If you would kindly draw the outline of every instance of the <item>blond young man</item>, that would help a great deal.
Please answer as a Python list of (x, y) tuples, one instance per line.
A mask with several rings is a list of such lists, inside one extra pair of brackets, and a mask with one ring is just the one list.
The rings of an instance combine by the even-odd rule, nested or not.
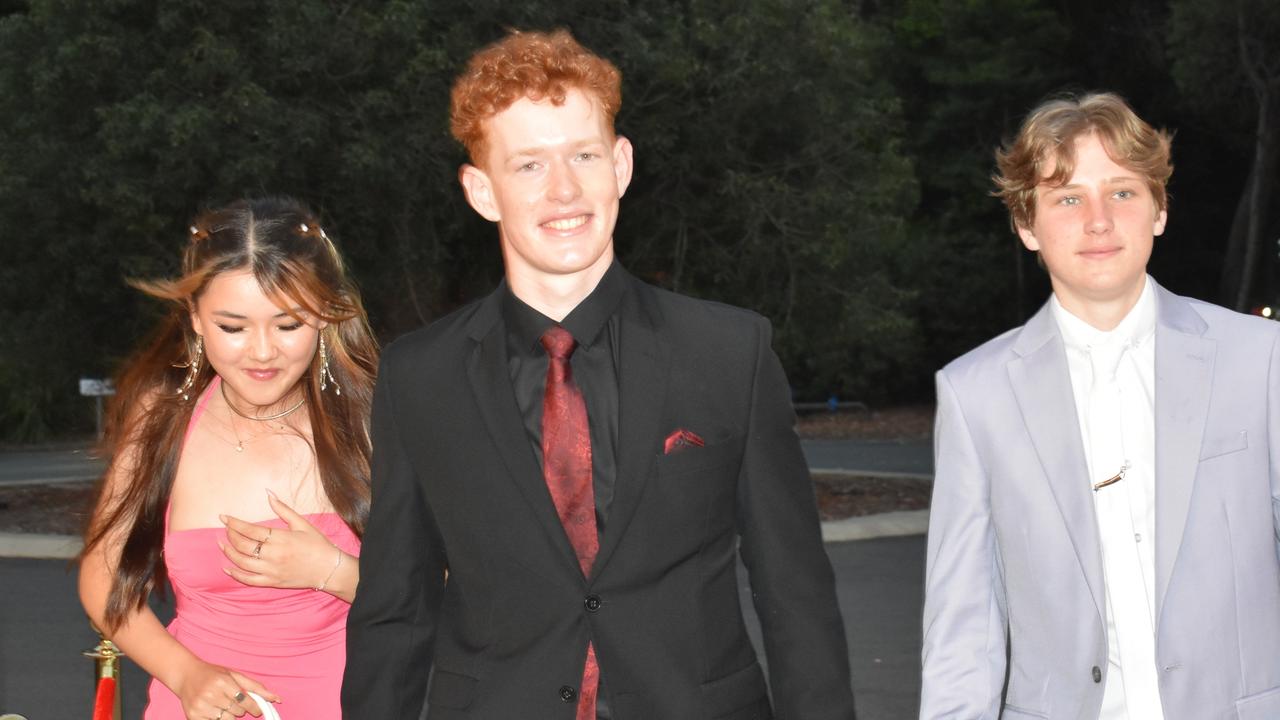
[(1169, 136), (1142, 121), (1118, 96), (1102, 93), (1044, 103), (1028, 116), (1015, 140), (997, 153), (999, 190), (1021, 242), (1041, 257), (1054, 293), (1033, 319), (959, 358), (937, 373), (936, 476), (928, 539), (921, 718), (1047, 718), (1053, 720), (1185, 720), (1280, 718), (1280, 326), (1167, 292), (1145, 272), (1155, 239), (1164, 230), (1168, 208), (1165, 186), (1171, 173)]

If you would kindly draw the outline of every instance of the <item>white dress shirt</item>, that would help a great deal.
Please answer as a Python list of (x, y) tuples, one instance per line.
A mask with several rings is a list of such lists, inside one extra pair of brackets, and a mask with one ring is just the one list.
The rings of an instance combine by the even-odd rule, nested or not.
[[(1154, 548), (1155, 512), (1154, 361), (1156, 298), (1149, 277), (1138, 301), (1115, 329), (1101, 332), (1063, 308), (1055, 295), (1051, 301), (1052, 313), (1062, 333), (1089, 473), (1088, 481), (1094, 501), (1103, 556), (1109, 665), (1100, 720), (1163, 720), (1154, 649)], [(1122, 480), (1096, 487), (1119, 474)], [(1105, 368), (1114, 367), (1114, 378)]]

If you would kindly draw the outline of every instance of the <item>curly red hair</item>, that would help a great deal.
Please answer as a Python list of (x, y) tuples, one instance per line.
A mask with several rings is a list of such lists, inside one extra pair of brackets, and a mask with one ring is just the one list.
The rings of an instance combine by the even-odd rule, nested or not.
[(613, 64), (580, 45), (567, 30), (560, 29), (549, 33), (512, 31), (506, 37), (476, 53), (455, 82), (451, 94), (450, 122), (452, 135), (465, 147), (473, 164), (483, 157), (487, 151), (484, 122), (523, 98), (538, 101), (549, 98), (554, 105), (564, 104), (567, 92), (576, 88), (598, 101), (611, 131), (621, 103), (621, 74)]

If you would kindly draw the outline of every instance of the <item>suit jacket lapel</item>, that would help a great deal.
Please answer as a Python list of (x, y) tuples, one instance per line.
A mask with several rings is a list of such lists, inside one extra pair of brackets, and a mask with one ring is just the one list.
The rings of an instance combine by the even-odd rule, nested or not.
[(1094, 506), (1089, 489), (1087, 467), (1063, 341), (1047, 303), (1021, 330), (1013, 348), (1018, 357), (1011, 361), (1007, 368), (1012, 387), (1029, 433), (1100, 616), (1105, 618), (1105, 601), (1100, 543)]
[(1208, 326), (1187, 301), (1156, 285), (1158, 308), (1155, 344), (1155, 406), (1156, 546), (1155, 550), (1156, 610), (1158, 621), (1184, 531), (1196, 474), (1209, 403), (1216, 344), (1203, 336)]
[(669, 375), (670, 347), (668, 339), (661, 331), (661, 314), (651, 298), (653, 290), (627, 274), (628, 289), (618, 308), (620, 324), (618, 381), (619, 388), (618, 456), (614, 498), (609, 511), (609, 520), (600, 539), (600, 547), (591, 576), (596, 577), (616, 548), (636, 510), (649, 476), (652, 462), (661, 449), (663, 412)]
[(562, 526), (536, 458), (532, 451), (519, 408), (516, 402), (507, 362), (505, 326), (501, 321), (501, 301), (502, 285), (485, 300), (469, 324), (468, 332), (476, 344), (467, 362), (467, 374), (477, 405), (494, 445), (507, 469), (509, 475), (530, 506), (532, 513), (551, 541), (565, 557), (565, 561), (576, 570), (578, 566), (577, 556)]

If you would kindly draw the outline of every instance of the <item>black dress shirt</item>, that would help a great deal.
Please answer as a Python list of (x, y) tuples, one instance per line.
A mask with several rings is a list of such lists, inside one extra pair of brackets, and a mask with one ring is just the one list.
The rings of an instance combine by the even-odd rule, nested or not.
[[(617, 470), (618, 407), (619, 401), (618, 372), (619, 317), (616, 313), (626, 286), (616, 259), (594, 290), (559, 323), (579, 343), (570, 359), (573, 379), (582, 393), (587, 412), (592, 452), (592, 480), (598, 533), (603, 533), (614, 492)], [(519, 409), (534, 453), (540, 468), (542, 464), (541, 427), (546, 377), (549, 359), (540, 341), (542, 334), (556, 323), (516, 297), (508, 286), (504, 286), (503, 307), (509, 370)], [(602, 669), (597, 698), (597, 720), (610, 720), (611, 716)]]
[[(570, 360), (573, 379), (582, 393), (587, 411), (592, 450), (592, 474), (598, 533), (603, 533), (616, 482), (619, 395), (617, 365), (618, 357), (619, 323), (616, 312), (625, 288), (616, 260), (594, 290), (559, 323), (579, 343)], [(539, 340), (543, 333), (556, 323), (519, 299), (506, 286), (503, 301), (509, 371), (519, 408), (534, 453), (540, 468), (542, 464), (541, 427), (546, 376), (549, 359)]]

